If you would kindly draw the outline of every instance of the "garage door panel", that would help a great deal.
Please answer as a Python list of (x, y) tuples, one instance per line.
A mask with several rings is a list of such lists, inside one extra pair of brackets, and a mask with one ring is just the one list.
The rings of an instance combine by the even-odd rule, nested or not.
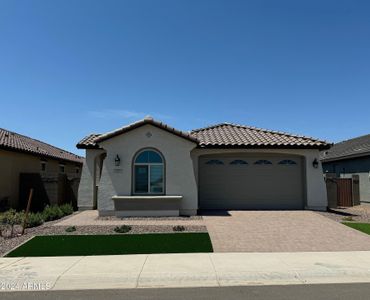
[[(241, 155), (236, 157), (220, 156), (201, 157), (199, 163), (199, 190), (200, 208), (207, 209), (301, 209), (303, 205), (302, 164), (300, 157), (288, 156), (245, 156)], [(245, 165), (230, 165), (230, 162), (236, 159), (240, 159), (249, 163)], [(271, 161), (272, 165), (255, 165), (254, 162), (260, 159)], [(293, 160), (296, 164), (292, 165), (280, 165), (279, 162), (285, 159)], [(220, 165), (208, 165), (207, 162), (211, 159), (216, 159), (224, 163)]]

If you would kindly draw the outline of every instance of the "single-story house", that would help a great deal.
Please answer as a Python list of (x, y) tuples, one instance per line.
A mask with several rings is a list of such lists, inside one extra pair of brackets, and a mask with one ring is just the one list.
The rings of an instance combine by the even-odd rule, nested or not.
[(80, 149), (86, 149), (86, 158), (83, 168), (79, 190), (78, 204), (79, 210), (98, 209), (99, 215), (134, 216), (160, 216), (195, 215), (199, 209), (304, 209), (325, 210), (327, 206), (326, 188), (319, 159), (319, 151), (330, 147), (327, 142), (307, 137), (228, 123), (224, 123), (187, 132), (181, 131), (147, 117), (142, 120), (104, 134), (91, 134), (80, 141), (76, 146)]
[(360, 202), (366, 203), (370, 203), (370, 134), (362, 136), (347, 140), (334, 144), (332, 148), (321, 152), (321, 159), (324, 173), (336, 174), (334, 176), (345, 178), (352, 178), (353, 175), (359, 175), (359, 184)]
[[(34, 188), (38, 190), (34, 192), (33, 203), (35, 207), (37, 201), (45, 201), (50, 204), (57, 204), (63, 197), (61, 186), (60, 177), (75, 181), (75, 198), (77, 198), (78, 183), (81, 173), (83, 162), (82, 157), (40, 141), (5, 129), (0, 129), (0, 209), (4, 210), (10, 207), (21, 209), (25, 209), (25, 203), (28, 198), (29, 189)], [(39, 203), (41, 207), (44, 203)]]

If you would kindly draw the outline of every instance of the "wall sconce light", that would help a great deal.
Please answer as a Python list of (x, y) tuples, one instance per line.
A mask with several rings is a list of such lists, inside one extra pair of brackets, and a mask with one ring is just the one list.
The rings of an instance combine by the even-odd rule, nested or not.
[(319, 164), (318, 160), (315, 158), (312, 163), (312, 165), (316, 170), (318, 168)]
[(117, 154), (114, 161), (115, 161), (115, 166), (120, 166), (120, 158), (118, 154)]

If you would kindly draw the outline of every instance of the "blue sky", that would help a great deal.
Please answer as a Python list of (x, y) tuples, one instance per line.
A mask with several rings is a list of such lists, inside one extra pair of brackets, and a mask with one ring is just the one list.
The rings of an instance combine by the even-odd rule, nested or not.
[(335, 141), (370, 133), (370, 1), (341, 1), (283, 1), (236, 1), (199, 0), (79, 1), (0, 0), (0, 127), (27, 135), (80, 154), (75, 147), (79, 139), (91, 132), (103, 132), (117, 128), (141, 118), (149, 114), (183, 131), (225, 121), (302, 134)]

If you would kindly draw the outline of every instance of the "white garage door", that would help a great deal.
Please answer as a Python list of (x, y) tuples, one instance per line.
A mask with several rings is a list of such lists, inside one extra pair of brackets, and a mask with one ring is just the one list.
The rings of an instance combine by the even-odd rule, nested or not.
[(254, 155), (247, 155), (222, 156), (204, 156), (199, 158), (199, 205), (201, 209), (302, 209), (304, 206), (302, 159), (296, 156)]

